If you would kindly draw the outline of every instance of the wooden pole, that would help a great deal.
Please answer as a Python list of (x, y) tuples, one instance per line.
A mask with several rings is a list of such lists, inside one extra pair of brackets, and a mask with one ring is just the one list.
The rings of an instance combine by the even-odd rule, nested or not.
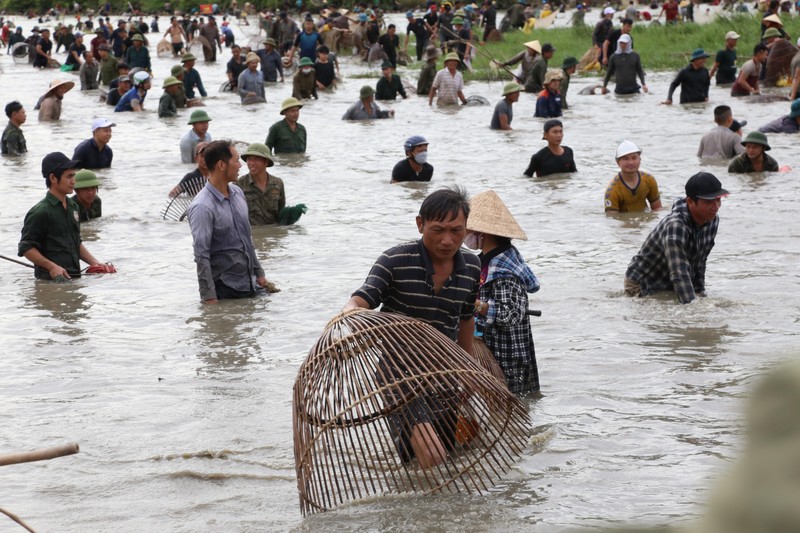
[(31, 533), (36, 533), (31, 527), (26, 524), (23, 520), (13, 513), (2, 508), (0, 508), (0, 513), (4, 514), (10, 518)]
[(51, 459), (68, 455), (79, 453), (79, 445), (75, 443), (65, 445), (37, 450), (0, 455), (0, 466), (4, 466), (9, 465)]

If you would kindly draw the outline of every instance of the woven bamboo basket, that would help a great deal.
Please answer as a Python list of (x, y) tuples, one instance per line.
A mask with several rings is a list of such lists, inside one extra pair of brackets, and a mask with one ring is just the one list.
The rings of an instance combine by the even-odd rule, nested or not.
[[(304, 515), (329, 510), (348, 502), (381, 494), (412, 492), (484, 492), (500, 479), (524, 451), (531, 433), (528, 408), (510, 393), (504, 382), (483, 369), (471, 356), (431, 326), (405, 316), (358, 309), (335, 317), (327, 326), (300, 369), (294, 386), (293, 417), (295, 458), (301, 509)], [(420, 420), (431, 424), (447, 451), (445, 461), (423, 469), (415, 457), (408, 437)]]
[(486, 345), (482, 338), (476, 337), (473, 341), (473, 356), (481, 367), (495, 377), (499, 379), (502, 383), (506, 383), (505, 374), (489, 348)]

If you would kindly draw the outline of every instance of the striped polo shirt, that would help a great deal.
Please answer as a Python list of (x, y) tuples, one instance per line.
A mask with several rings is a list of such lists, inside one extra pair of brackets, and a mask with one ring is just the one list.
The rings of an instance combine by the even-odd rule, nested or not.
[(421, 240), (398, 245), (384, 252), (377, 260), (364, 283), (352, 296), (358, 296), (367, 301), (372, 310), (382, 304), (381, 311), (399, 313), (422, 321), (432, 326), (453, 340), (457, 340), (459, 321), (472, 318), (479, 285), (480, 261), (476, 255), (459, 250), (454, 257), (453, 272), (439, 292), (435, 294), (433, 279), (434, 269), (429, 255)]

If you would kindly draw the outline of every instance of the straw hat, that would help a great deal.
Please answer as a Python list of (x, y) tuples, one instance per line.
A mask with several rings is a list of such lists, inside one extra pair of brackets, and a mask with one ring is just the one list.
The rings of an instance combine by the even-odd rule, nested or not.
[(295, 107), (302, 108), (303, 104), (297, 99), (293, 97), (289, 97), (282, 102), (280, 110), (280, 115), (284, 115), (287, 110)]
[(53, 80), (45, 94), (45, 98), (46, 97), (53, 93), (55, 89), (61, 86), (67, 86), (65, 93), (70, 90), (74, 87), (75, 83), (73, 81), (63, 80)]
[(524, 44), (527, 48), (531, 49), (538, 53), (542, 53), (542, 48), (540, 43), (538, 40), (534, 40), (524, 43)]
[(245, 61), (246, 65), (252, 62), (259, 62), (260, 60), (259, 56), (256, 53), (252, 52), (248, 52), (246, 56)]
[(780, 25), (778, 26), (783, 26), (783, 24), (781, 20), (778, 15), (774, 14), (763, 19), (763, 22), (770, 22)]
[(553, 81), (558, 80), (563, 80), (563, 72), (559, 69), (549, 69), (546, 74), (544, 81), (544, 85), (547, 85)]
[(466, 226), (468, 230), (513, 239), (527, 240), (527, 236), (498, 195), (493, 190), (489, 190), (472, 197), (470, 201), (470, 211)]

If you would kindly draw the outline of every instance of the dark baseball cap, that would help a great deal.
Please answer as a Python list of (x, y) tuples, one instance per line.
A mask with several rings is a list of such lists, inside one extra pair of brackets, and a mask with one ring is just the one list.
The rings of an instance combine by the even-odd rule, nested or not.
[(729, 194), (728, 191), (722, 188), (721, 183), (714, 175), (708, 172), (699, 172), (689, 178), (685, 186), (685, 190), (687, 197), (709, 200), (713, 200)]
[(60, 177), (63, 172), (76, 167), (80, 165), (80, 161), (70, 159), (64, 154), (60, 152), (53, 152), (46, 155), (42, 161), (42, 173), (44, 178), (48, 178), (52, 174)]
[(542, 47), (542, 51), (543, 53), (548, 52), (552, 52), (556, 51), (556, 49), (553, 45), (549, 43), (545, 43)]

